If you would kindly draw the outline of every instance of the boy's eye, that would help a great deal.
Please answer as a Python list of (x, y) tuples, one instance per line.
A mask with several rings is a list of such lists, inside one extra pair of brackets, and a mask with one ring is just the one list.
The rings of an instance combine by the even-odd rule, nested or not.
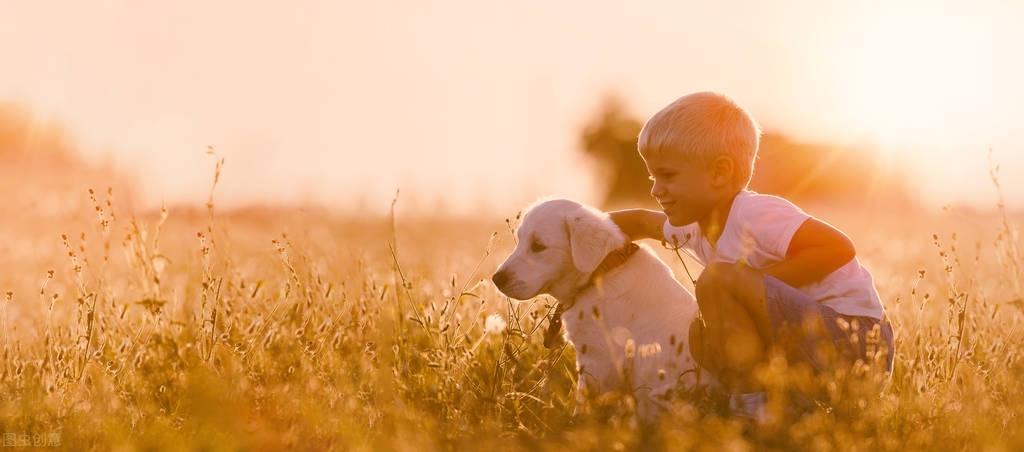
[(533, 252), (540, 252), (546, 249), (547, 248), (543, 244), (536, 240), (534, 240), (531, 244), (530, 250)]

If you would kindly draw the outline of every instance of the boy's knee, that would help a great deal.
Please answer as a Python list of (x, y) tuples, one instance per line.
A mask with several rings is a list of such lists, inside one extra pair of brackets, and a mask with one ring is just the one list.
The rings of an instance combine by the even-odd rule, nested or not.
[(725, 285), (722, 281), (718, 271), (712, 272), (711, 267), (707, 267), (696, 282), (694, 288), (696, 297), (698, 304), (702, 309), (713, 305), (720, 296)]
[(695, 286), (695, 295), (702, 310), (714, 311), (717, 307), (733, 302), (748, 309), (757, 308), (764, 295), (764, 275), (741, 264), (735, 263), (713, 263), (706, 268)]
[(700, 312), (716, 326), (721, 322), (727, 322), (735, 316), (743, 313), (742, 300), (737, 300), (733, 289), (737, 283), (735, 276), (736, 270), (728, 268), (728, 264), (715, 264), (715, 266), (710, 266), (704, 270), (706, 272), (697, 283), (695, 287), (695, 296)]
[(740, 264), (721, 262), (716, 262), (707, 266), (703, 271), (695, 286), (696, 294), (699, 300), (702, 293), (710, 295), (710, 294), (729, 290), (742, 282), (746, 269), (742, 268)]

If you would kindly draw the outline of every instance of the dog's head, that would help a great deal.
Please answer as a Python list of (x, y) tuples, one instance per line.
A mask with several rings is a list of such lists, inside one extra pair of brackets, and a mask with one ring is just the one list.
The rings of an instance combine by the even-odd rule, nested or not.
[(570, 200), (554, 199), (539, 201), (528, 207), (516, 232), (518, 243), (512, 253), (499, 268), (492, 279), (499, 290), (509, 297), (522, 300), (529, 299), (541, 294), (566, 295), (583, 284), (589, 276), (609, 253), (627, 242), (627, 238), (605, 213)]

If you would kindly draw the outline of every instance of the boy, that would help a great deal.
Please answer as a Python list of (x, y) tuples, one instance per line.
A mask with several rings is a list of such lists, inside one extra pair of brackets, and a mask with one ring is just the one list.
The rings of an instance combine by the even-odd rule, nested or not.
[(759, 144), (760, 130), (752, 117), (732, 100), (718, 93), (700, 92), (681, 97), (650, 118), (639, 134), (638, 148), (653, 182), (651, 193), (663, 210), (631, 209), (609, 212), (613, 221), (633, 240), (651, 238), (691, 252), (705, 267), (694, 288), (702, 318), (689, 327), (691, 339), (693, 357), (721, 382), (730, 396), (730, 405), (738, 414), (765, 421), (764, 392), (753, 377), (753, 369), (767, 361), (769, 347), (784, 351), (789, 361), (808, 363), (817, 374), (837, 368), (837, 358), (875, 363), (878, 349), (887, 373), (892, 371), (893, 331), (887, 320), (872, 278), (856, 257), (851, 239), (832, 226), (807, 214), (785, 199), (747, 190)]

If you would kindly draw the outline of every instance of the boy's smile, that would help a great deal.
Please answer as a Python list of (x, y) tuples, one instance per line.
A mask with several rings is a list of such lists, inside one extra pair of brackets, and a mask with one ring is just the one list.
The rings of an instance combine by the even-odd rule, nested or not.
[(687, 157), (678, 152), (668, 151), (641, 153), (653, 182), (651, 194), (659, 203), (672, 225), (681, 226), (705, 219), (720, 199), (719, 189), (716, 188), (708, 165), (696, 159)]

